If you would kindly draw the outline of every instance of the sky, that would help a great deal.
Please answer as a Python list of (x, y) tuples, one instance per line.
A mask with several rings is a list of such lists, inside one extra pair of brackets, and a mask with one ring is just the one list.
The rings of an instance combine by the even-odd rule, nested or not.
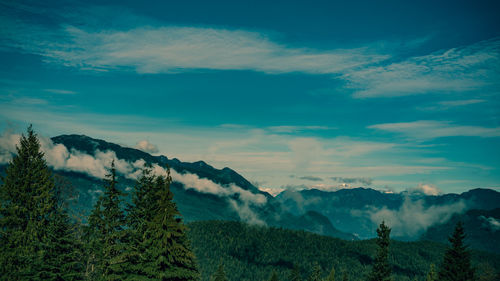
[(500, 16), (500, 1), (148, 1), (0, 1), (0, 129), (4, 132), (23, 132), (30, 123), (40, 135), (83, 134), (189, 162), (202, 160), (217, 168), (231, 167), (261, 189), (274, 194), (287, 189), (297, 190), (314, 188), (326, 190), (364, 186), (386, 191), (421, 190), (430, 192), (457, 193), (479, 187), (500, 190)]

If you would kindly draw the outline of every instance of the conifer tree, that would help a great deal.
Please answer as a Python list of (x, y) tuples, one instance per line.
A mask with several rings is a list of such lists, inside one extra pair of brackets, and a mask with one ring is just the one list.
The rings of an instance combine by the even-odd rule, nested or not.
[(322, 270), (320, 265), (316, 262), (315, 262), (313, 267), (312, 272), (308, 280), (311, 281), (322, 281), (322, 276), (321, 278), (322, 272)]
[(19, 146), (16, 146), (17, 153), (10, 162), (8, 166), (0, 188), (0, 280), (79, 280), (81, 276), (76, 244), (77, 240), (71, 228), (67, 214), (58, 206), (55, 194), (55, 185), (53, 176), (45, 161), (43, 152), (40, 151), (40, 143), (31, 126), (28, 126), (27, 135), (21, 135)]
[(98, 200), (89, 218), (89, 224), (87, 232), (89, 247), (89, 262), (87, 275), (91, 278), (98, 280), (123, 280), (126, 273), (127, 263), (125, 256), (126, 242), (126, 237), (127, 233), (124, 229), (126, 223), (124, 214), (121, 207), (123, 193), (118, 190), (116, 172), (113, 161), (111, 164), (110, 174), (106, 175), (103, 195)]
[(279, 278), (277, 272), (274, 270), (273, 270), (268, 280), (271, 281), (279, 281)]
[(426, 281), (437, 281), (438, 279), (437, 273), (436, 273), (434, 264), (431, 264), (430, 267), (429, 271), (426, 278)]
[(226, 274), (224, 270), (224, 267), (222, 262), (220, 262), (217, 270), (211, 278), (211, 281), (228, 281)]
[(293, 268), (290, 272), (289, 278), (289, 281), (302, 281), (302, 279), (299, 266), (295, 264)]
[(342, 281), (348, 281), (349, 279), (349, 277), (347, 271), (344, 271), (342, 278)]
[(186, 228), (181, 219), (180, 214), (173, 200), (173, 195), (170, 189), (171, 178), (169, 173), (165, 176), (157, 176), (152, 174), (150, 167), (146, 167), (136, 185), (128, 215), (131, 235), (131, 252), (127, 254), (130, 261), (132, 274), (140, 276), (146, 276), (153, 280), (199, 280), (200, 277), (194, 255), (191, 250), (189, 241), (185, 233)]
[(390, 265), (388, 261), (389, 251), (390, 237), (390, 233), (391, 229), (382, 222), (377, 229), (377, 234), (378, 236), (376, 242), (378, 246), (378, 250), (376, 255), (374, 264), (372, 270), (369, 275), (368, 278), (369, 281), (391, 281), (391, 269)]
[(332, 268), (328, 276), (327, 277), (326, 281), (335, 281), (335, 269), (332, 265)]
[(465, 235), (462, 222), (458, 222), (453, 233), (449, 238), (451, 245), (447, 250), (444, 256), (442, 264), (439, 273), (439, 281), (456, 281), (460, 280), (463, 281), (474, 280), (474, 271), (471, 265), (470, 257), (470, 253), (467, 246), (464, 243)]

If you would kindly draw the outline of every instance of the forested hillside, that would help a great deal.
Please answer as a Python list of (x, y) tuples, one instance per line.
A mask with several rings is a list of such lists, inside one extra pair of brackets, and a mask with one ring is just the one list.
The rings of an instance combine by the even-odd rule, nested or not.
[[(189, 223), (188, 235), (192, 242), (193, 249), (197, 257), (204, 280), (209, 280), (210, 275), (214, 273), (221, 261), (230, 280), (267, 280), (273, 270), (277, 272), (281, 280), (286, 280), (296, 264), (299, 268), (304, 281), (311, 275), (315, 262), (321, 266), (324, 278), (334, 266), (336, 274), (336, 280), (342, 280), (345, 271), (351, 280), (365, 280), (371, 268), (377, 247), (374, 239), (359, 241), (347, 241), (330, 237), (322, 236), (307, 232), (260, 226), (252, 226), (239, 222), (206, 221)], [(391, 240), (389, 260), (392, 265), (394, 280), (425, 280), (431, 264), (440, 265), (446, 248), (445, 244), (426, 241), (412, 242), (402, 242)], [(479, 268), (500, 268), (500, 256), (484, 252), (474, 251), (472, 255), (473, 264)]]

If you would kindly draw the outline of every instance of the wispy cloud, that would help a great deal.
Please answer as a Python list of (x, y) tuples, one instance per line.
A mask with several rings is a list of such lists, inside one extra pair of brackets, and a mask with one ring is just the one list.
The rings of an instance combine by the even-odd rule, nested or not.
[(500, 75), (500, 37), (491, 40), (483, 41), (470, 45), (458, 48), (454, 48), (431, 54), (417, 57), (411, 57), (402, 61), (396, 62), (390, 64), (364, 68), (347, 73), (342, 78), (349, 82), (348, 86), (354, 90), (354, 97), (360, 98), (404, 96), (418, 94), (464, 92), (482, 89), (493, 85), (497, 87)]
[(75, 91), (60, 89), (44, 89), (44, 91), (51, 93), (65, 95), (73, 95), (77, 93)]
[(368, 48), (336, 49), (323, 51), (306, 47), (293, 47), (273, 40), (264, 33), (252, 31), (211, 27), (202, 27), (159, 25), (147, 25), (126, 29), (112, 29), (78, 26), (67, 23), (58, 29), (52, 30), (4, 17), (2, 20), (9, 30), (3, 32), (3, 45), (43, 56), (47, 61), (86, 70), (105, 71), (118, 69), (135, 71), (139, 73), (166, 73), (188, 71), (196, 69), (221, 70), (250, 70), (267, 73), (277, 73), (300, 72), (314, 74), (329, 74), (340, 73), (348, 69), (384, 60), (388, 56), (378, 54)]
[(500, 127), (493, 127), (493, 128), (477, 126), (473, 126), (457, 125), (451, 122), (445, 121), (421, 120), (420, 121), (393, 123), (376, 124), (368, 127), (369, 128), (398, 133), (411, 138), (418, 139), (430, 139), (444, 137), (468, 136), (475, 137), (500, 137)]
[(372, 178), (364, 177), (331, 177), (331, 179), (337, 182), (342, 183), (351, 184), (356, 183), (360, 183), (366, 185), (371, 185), (373, 181), (373, 179)]

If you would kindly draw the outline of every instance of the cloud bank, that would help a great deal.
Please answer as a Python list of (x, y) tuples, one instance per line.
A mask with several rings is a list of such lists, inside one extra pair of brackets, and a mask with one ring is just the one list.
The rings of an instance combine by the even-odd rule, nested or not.
[(385, 208), (369, 208), (361, 212), (354, 212), (353, 215), (364, 216), (370, 218), (373, 223), (377, 225), (384, 221), (388, 226), (392, 228), (392, 233), (394, 236), (414, 238), (421, 234), (429, 227), (435, 224), (439, 224), (444, 223), (450, 219), (454, 214), (463, 212), (466, 208), (465, 202), (461, 201), (447, 205), (434, 205), (429, 207), (425, 206), (423, 200), (419, 200), (413, 201), (411, 198), (407, 197), (400, 208), (396, 210)]

